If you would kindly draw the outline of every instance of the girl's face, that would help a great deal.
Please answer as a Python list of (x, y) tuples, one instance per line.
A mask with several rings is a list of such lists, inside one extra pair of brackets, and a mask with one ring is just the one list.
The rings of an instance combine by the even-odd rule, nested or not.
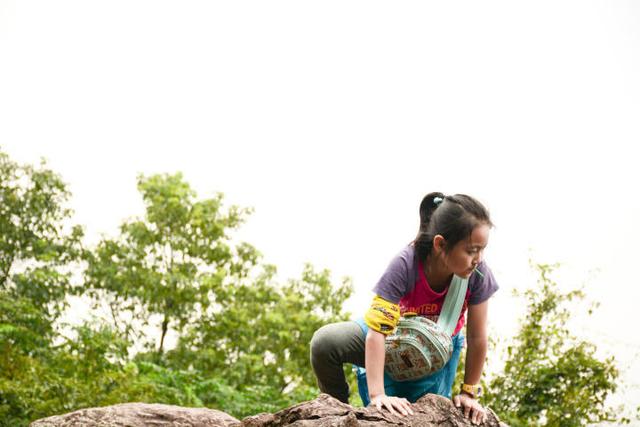
[(468, 238), (457, 243), (450, 251), (443, 254), (443, 259), (447, 268), (457, 275), (463, 278), (467, 278), (471, 275), (473, 271), (482, 260), (483, 256), (483, 252), (488, 243), (490, 228), (487, 224), (482, 224), (475, 227)]

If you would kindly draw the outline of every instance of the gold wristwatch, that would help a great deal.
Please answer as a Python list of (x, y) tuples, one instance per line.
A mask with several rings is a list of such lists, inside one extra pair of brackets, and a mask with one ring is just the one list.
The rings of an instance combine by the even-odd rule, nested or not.
[(482, 386), (479, 384), (472, 385), (463, 383), (461, 386), (461, 392), (462, 392), (469, 395), (473, 398), (477, 398), (482, 395), (482, 390), (483, 392)]

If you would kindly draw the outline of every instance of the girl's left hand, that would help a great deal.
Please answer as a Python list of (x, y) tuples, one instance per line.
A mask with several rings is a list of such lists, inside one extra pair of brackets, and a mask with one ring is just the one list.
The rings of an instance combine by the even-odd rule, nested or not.
[(486, 421), (486, 413), (484, 409), (477, 400), (466, 394), (463, 393), (458, 395), (454, 396), (453, 401), (456, 407), (462, 407), (466, 418), (470, 418), (473, 424), (478, 424), (482, 423)]

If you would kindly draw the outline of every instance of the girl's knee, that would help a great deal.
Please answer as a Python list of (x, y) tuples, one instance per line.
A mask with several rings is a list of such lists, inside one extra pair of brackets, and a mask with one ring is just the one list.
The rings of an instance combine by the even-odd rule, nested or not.
[(333, 341), (332, 336), (331, 325), (325, 325), (315, 331), (311, 340), (310, 345), (310, 350), (311, 358), (312, 362), (320, 358), (326, 358), (329, 354), (331, 350)]
[(310, 353), (312, 363), (324, 363), (328, 362), (333, 363), (340, 363), (345, 353), (348, 349), (348, 344), (350, 337), (350, 331), (351, 325), (347, 322), (340, 322), (325, 325), (315, 331), (310, 344)]

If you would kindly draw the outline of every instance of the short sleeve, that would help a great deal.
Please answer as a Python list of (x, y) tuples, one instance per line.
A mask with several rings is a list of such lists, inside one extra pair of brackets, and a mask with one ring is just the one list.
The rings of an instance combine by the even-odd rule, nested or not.
[(399, 303), (400, 299), (412, 289), (415, 283), (414, 250), (413, 246), (408, 246), (404, 249), (392, 259), (386, 270), (373, 289), (376, 294), (386, 300), (395, 304)]
[(477, 269), (481, 273), (475, 272), (473, 273), (469, 280), (469, 285), (470, 295), (468, 301), (469, 305), (477, 305), (489, 299), (499, 288), (496, 280), (491, 270), (484, 261), (478, 265)]

